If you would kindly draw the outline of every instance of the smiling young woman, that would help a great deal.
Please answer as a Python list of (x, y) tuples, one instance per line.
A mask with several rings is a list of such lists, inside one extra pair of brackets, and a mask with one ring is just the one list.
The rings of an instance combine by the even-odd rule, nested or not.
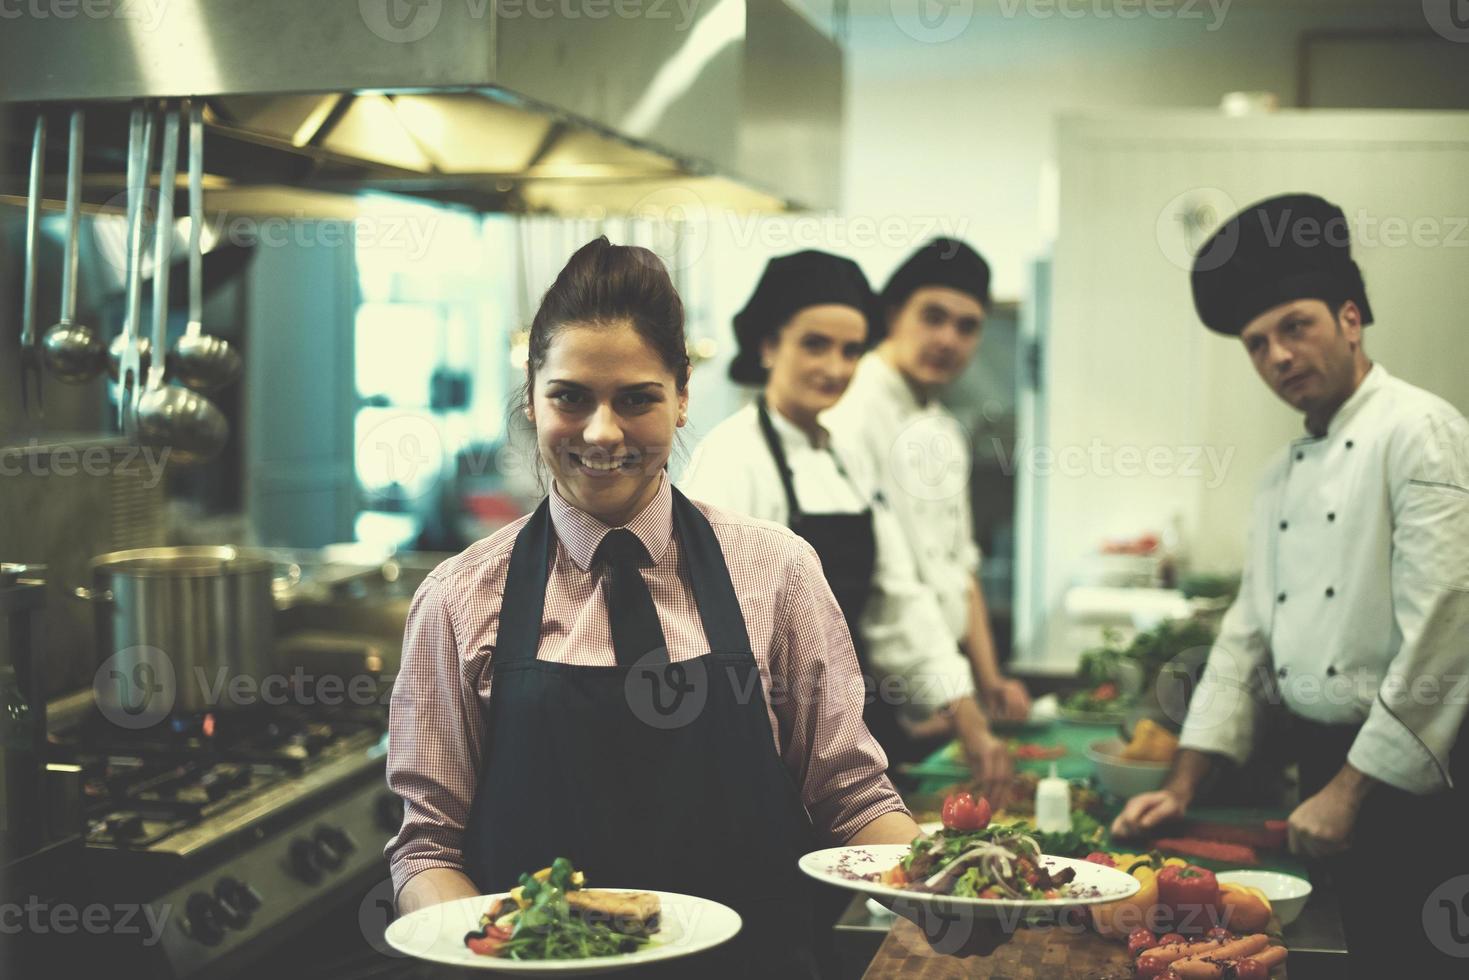
[(511, 888), (520, 874), (568, 857), (594, 885), (680, 892), (723, 901), (743, 917), (741, 937), (696, 965), (680, 960), (678, 975), (817, 977), (810, 887), (796, 867), (800, 854), (826, 843), (907, 843), (919, 832), (886, 777), (883, 753), (862, 723), (863, 688), (849, 635), (814, 550), (790, 531), (691, 501), (671, 486), (664, 469), (676, 431), (686, 416), (689, 373), (681, 302), (654, 254), (598, 238), (574, 254), (542, 302), (531, 329), (525, 406), (553, 486), (535, 511), (438, 566), (414, 596), (391, 706), (388, 782), (405, 801), (404, 824), (387, 848), (400, 910)]

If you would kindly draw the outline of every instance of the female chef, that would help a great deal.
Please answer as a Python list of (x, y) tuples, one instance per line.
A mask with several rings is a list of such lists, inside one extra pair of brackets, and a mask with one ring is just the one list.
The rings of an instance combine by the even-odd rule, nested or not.
[(991, 802), (1002, 801), (1013, 769), (1005, 743), (993, 736), (975, 700), (972, 671), (953, 643), (936, 595), (920, 578), (902, 528), (862, 471), (848, 468), (863, 455), (841, 453), (817, 418), (842, 396), (867, 345), (869, 317), (876, 303), (861, 269), (850, 260), (819, 251), (805, 251), (771, 259), (746, 306), (734, 318), (739, 350), (729, 369), (733, 381), (761, 388), (754, 402), (717, 425), (700, 444), (680, 485), (691, 498), (788, 526), (814, 547), (874, 686), (865, 715), (892, 762), (912, 761), (936, 747), (935, 739), (916, 736), (924, 730), (943, 742), (957, 735)]
[(919, 831), (886, 777), (884, 754), (862, 723), (862, 689), (854, 650), (815, 551), (797, 534), (690, 500), (671, 486), (664, 469), (677, 428), (686, 423), (689, 373), (681, 301), (654, 253), (597, 238), (573, 255), (543, 299), (531, 327), (525, 405), (552, 488), (535, 511), (442, 563), (413, 598), (391, 708), (387, 782), (405, 801), (404, 823), (387, 847), (400, 910), (511, 888), (519, 876), (567, 856), (592, 885), (675, 891), (720, 900), (740, 912), (745, 928), (712, 966), (715, 975), (811, 976), (810, 911), (796, 859), (821, 843), (908, 843)]

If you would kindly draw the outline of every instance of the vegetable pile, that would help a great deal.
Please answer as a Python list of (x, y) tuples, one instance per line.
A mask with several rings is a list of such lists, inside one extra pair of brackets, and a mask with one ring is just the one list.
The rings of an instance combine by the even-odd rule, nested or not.
[(551, 866), (532, 875), (521, 874), (518, 886), (481, 916), (479, 930), (465, 934), (465, 945), (476, 954), (516, 960), (563, 960), (615, 955), (634, 952), (649, 944), (647, 937), (619, 931), (604, 921), (589, 921), (573, 909), (566, 895), (583, 887), (584, 877), (566, 858), (557, 858)]

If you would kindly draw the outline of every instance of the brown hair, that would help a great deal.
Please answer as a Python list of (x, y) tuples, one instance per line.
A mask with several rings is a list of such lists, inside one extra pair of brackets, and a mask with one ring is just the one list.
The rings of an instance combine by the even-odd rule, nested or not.
[(572, 324), (600, 326), (627, 321), (659, 356), (676, 380), (676, 390), (683, 391), (688, 383), (691, 367), (686, 345), (683, 304), (661, 260), (651, 251), (642, 247), (613, 245), (603, 235), (576, 250), (544, 296), (530, 328), (527, 372), (532, 386), (535, 372), (544, 364), (552, 340), (561, 329)]

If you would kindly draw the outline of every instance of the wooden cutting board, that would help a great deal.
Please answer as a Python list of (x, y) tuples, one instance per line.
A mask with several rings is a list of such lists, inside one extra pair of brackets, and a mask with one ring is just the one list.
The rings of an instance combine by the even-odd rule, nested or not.
[[(864, 975), (864, 980), (955, 980), (975, 978), (998, 980), (1132, 980), (1135, 971), (1123, 943), (1104, 939), (1093, 932), (1064, 927), (1050, 926), (1016, 929), (1006, 940), (994, 946), (992, 941), (951, 950), (941, 935), (935, 941), (944, 952), (936, 951), (918, 925), (899, 916)], [(1286, 970), (1284, 964), (1272, 973), (1273, 980), (1285, 980)]]
[(993, 978), (997, 980), (1132, 980), (1133, 968), (1124, 944), (1104, 939), (1092, 932), (1053, 926), (1016, 929), (1007, 939), (992, 947), (994, 940), (968, 944), (957, 950), (941, 935), (934, 940), (940, 950), (935, 949), (918, 925), (899, 916), (864, 975), (864, 980), (945, 980), (963, 978)]

